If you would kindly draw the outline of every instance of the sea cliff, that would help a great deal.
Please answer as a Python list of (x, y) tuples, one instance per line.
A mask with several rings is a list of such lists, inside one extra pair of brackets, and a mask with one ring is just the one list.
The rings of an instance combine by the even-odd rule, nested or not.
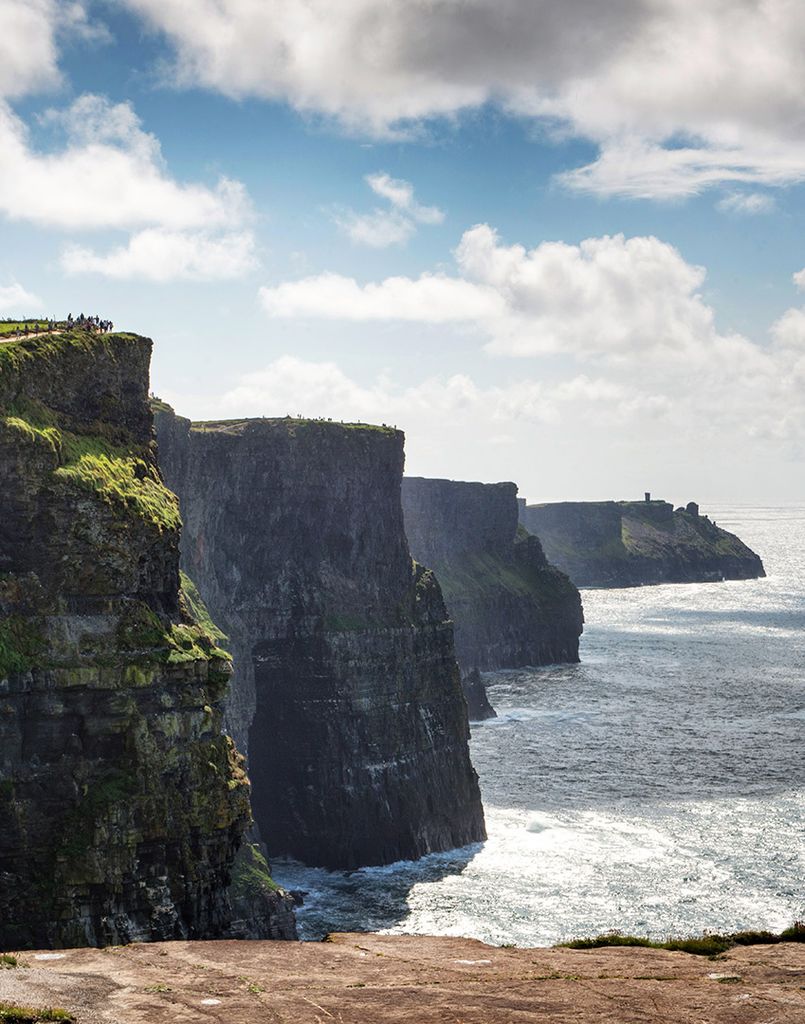
[(647, 500), (642, 502), (568, 502), (534, 505), (520, 504), (520, 522), (540, 539), (548, 558), (571, 577), (579, 587), (625, 587), (649, 584), (751, 579), (766, 576), (760, 557), (734, 535), (720, 528), (705, 515), (701, 515), (695, 502), (676, 509), (666, 501)]
[(400, 495), (404, 435), (392, 429), (286, 418), (191, 424), (160, 404), (155, 408), (161, 466), (180, 499), (185, 522), (182, 563), (227, 636), (236, 670), (226, 712), (227, 725), (248, 754), (255, 818), (271, 855), (290, 855), (310, 864), (342, 869), (387, 862), (472, 843), (485, 837), (478, 782), (469, 760), (467, 714), (455, 659), (452, 629), (434, 573), (413, 564), (404, 533)]
[[(100, 336), (78, 331), (0, 345), (0, 684), (0, 948), (96, 945), (142, 940), (227, 936), (235, 918), (228, 889), (236, 854), (250, 819), (248, 780), (232, 740), (222, 732), (222, 703), (231, 672), (231, 657), (218, 646), (215, 630), (196, 620), (179, 587), (179, 501), (165, 488), (157, 468), (148, 395), (150, 340), (130, 334)], [(240, 929), (256, 934), (247, 920)]]
[(579, 592), (566, 576), (547, 561), (538, 539), (518, 525), (517, 486), (512, 483), (485, 484), (407, 477), (403, 480), (402, 495), (406, 531), (414, 558), (435, 571), (454, 622), (456, 650), (464, 678), (467, 698), (476, 716), (484, 717), (476, 671), (578, 661), (579, 639), (584, 624)]

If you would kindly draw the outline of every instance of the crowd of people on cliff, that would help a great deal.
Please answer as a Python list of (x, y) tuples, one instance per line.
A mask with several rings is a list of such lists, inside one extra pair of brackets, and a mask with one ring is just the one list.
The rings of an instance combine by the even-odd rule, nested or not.
[(54, 332), (62, 330), (82, 329), (98, 333), (106, 333), (115, 329), (112, 320), (104, 319), (96, 315), (86, 316), (82, 313), (74, 318), (70, 312), (65, 320), (48, 319), (44, 320), (10, 321), (16, 325), (13, 330), (2, 332), (5, 338), (17, 338)]
[(66, 324), (69, 329), (75, 327), (97, 331), (103, 333), (113, 330), (113, 324), (111, 320), (102, 319), (96, 315), (87, 317), (82, 313), (74, 319), (70, 313), (67, 318)]

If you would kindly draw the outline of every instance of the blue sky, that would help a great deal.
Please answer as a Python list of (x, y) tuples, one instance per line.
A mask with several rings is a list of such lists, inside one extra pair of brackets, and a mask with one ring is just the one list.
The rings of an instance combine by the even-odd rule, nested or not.
[(674, 501), (801, 501), (805, 402), (805, 311), (796, 276), (803, 268), (805, 13), (788, 1), (706, 0), (700, 4), (619, 0), (605, 12), (590, 1), (382, 0), (269, 0), (256, 6), (245, 0), (8, 0), (0, 46), (0, 315), (96, 311), (155, 339), (152, 387), (193, 418), (296, 413), (395, 423), (406, 430), (409, 472), (466, 479), (515, 479), (529, 499), (628, 497), (649, 489)]

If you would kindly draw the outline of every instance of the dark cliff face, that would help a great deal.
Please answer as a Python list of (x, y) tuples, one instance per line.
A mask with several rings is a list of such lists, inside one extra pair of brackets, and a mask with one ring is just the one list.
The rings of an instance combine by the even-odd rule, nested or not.
[(132, 335), (95, 336), (79, 333), (0, 344), (0, 680), (0, 949), (227, 935), (232, 913), (226, 890), (239, 841), (250, 819), (247, 778), (232, 741), (221, 732), (221, 705), (231, 671), (229, 658), (206, 628), (195, 623), (179, 591), (179, 502), (164, 486), (157, 471), (147, 390), (151, 341)]
[(514, 483), (483, 484), (405, 477), (402, 489), (405, 526), (414, 558), (435, 570), (455, 626), (456, 651), (462, 672), (576, 661), (583, 619), (579, 593), (566, 576), (548, 563), (537, 539), (518, 527), (517, 489)]
[(622, 587), (673, 582), (700, 582), (757, 578), (765, 575), (761, 559), (736, 536), (718, 527), (705, 516), (700, 516), (695, 502), (676, 510), (665, 501), (635, 502), (611, 502), (568, 502), (520, 507), (520, 522), (541, 539), (547, 557), (569, 575), (581, 587)]
[(409, 858), (477, 841), (485, 836), (477, 779), (469, 761), (467, 718), (455, 661), (452, 630), (433, 574), (413, 567), (404, 534), (400, 498), (404, 437), (394, 430), (287, 419), (193, 425), (158, 410), (157, 423), (161, 465), (180, 498), (185, 519), (183, 560), (214, 616), (228, 634), (237, 669), (226, 721), (239, 742), (247, 739), (255, 818), (270, 852), (329, 867), (352, 867)]

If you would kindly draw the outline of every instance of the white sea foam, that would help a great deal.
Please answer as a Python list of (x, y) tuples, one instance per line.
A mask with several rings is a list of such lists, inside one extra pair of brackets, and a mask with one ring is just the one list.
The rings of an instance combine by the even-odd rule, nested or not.
[(584, 592), (586, 626), (581, 665), (500, 673), (490, 678), (490, 697), (500, 717), (473, 729), (472, 750), (484, 792), (489, 838), (484, 845), (375, 869), (335, 874), (285, 863), (274, 866), (279, 882), (310, 891), (299, 918), (306, 937), (344, 928), (478, 937), (491, 943), (543, 944), (614, 928), (655, 937), (754, 927), (779, 929), (805, 916), (801, 879), (805, 876), (805, 748), (801, 727), (805, 710), (805, 510), (716, 510), (717, 521), (738, 533), (765, 558), (769, 578), (757, 581)]

